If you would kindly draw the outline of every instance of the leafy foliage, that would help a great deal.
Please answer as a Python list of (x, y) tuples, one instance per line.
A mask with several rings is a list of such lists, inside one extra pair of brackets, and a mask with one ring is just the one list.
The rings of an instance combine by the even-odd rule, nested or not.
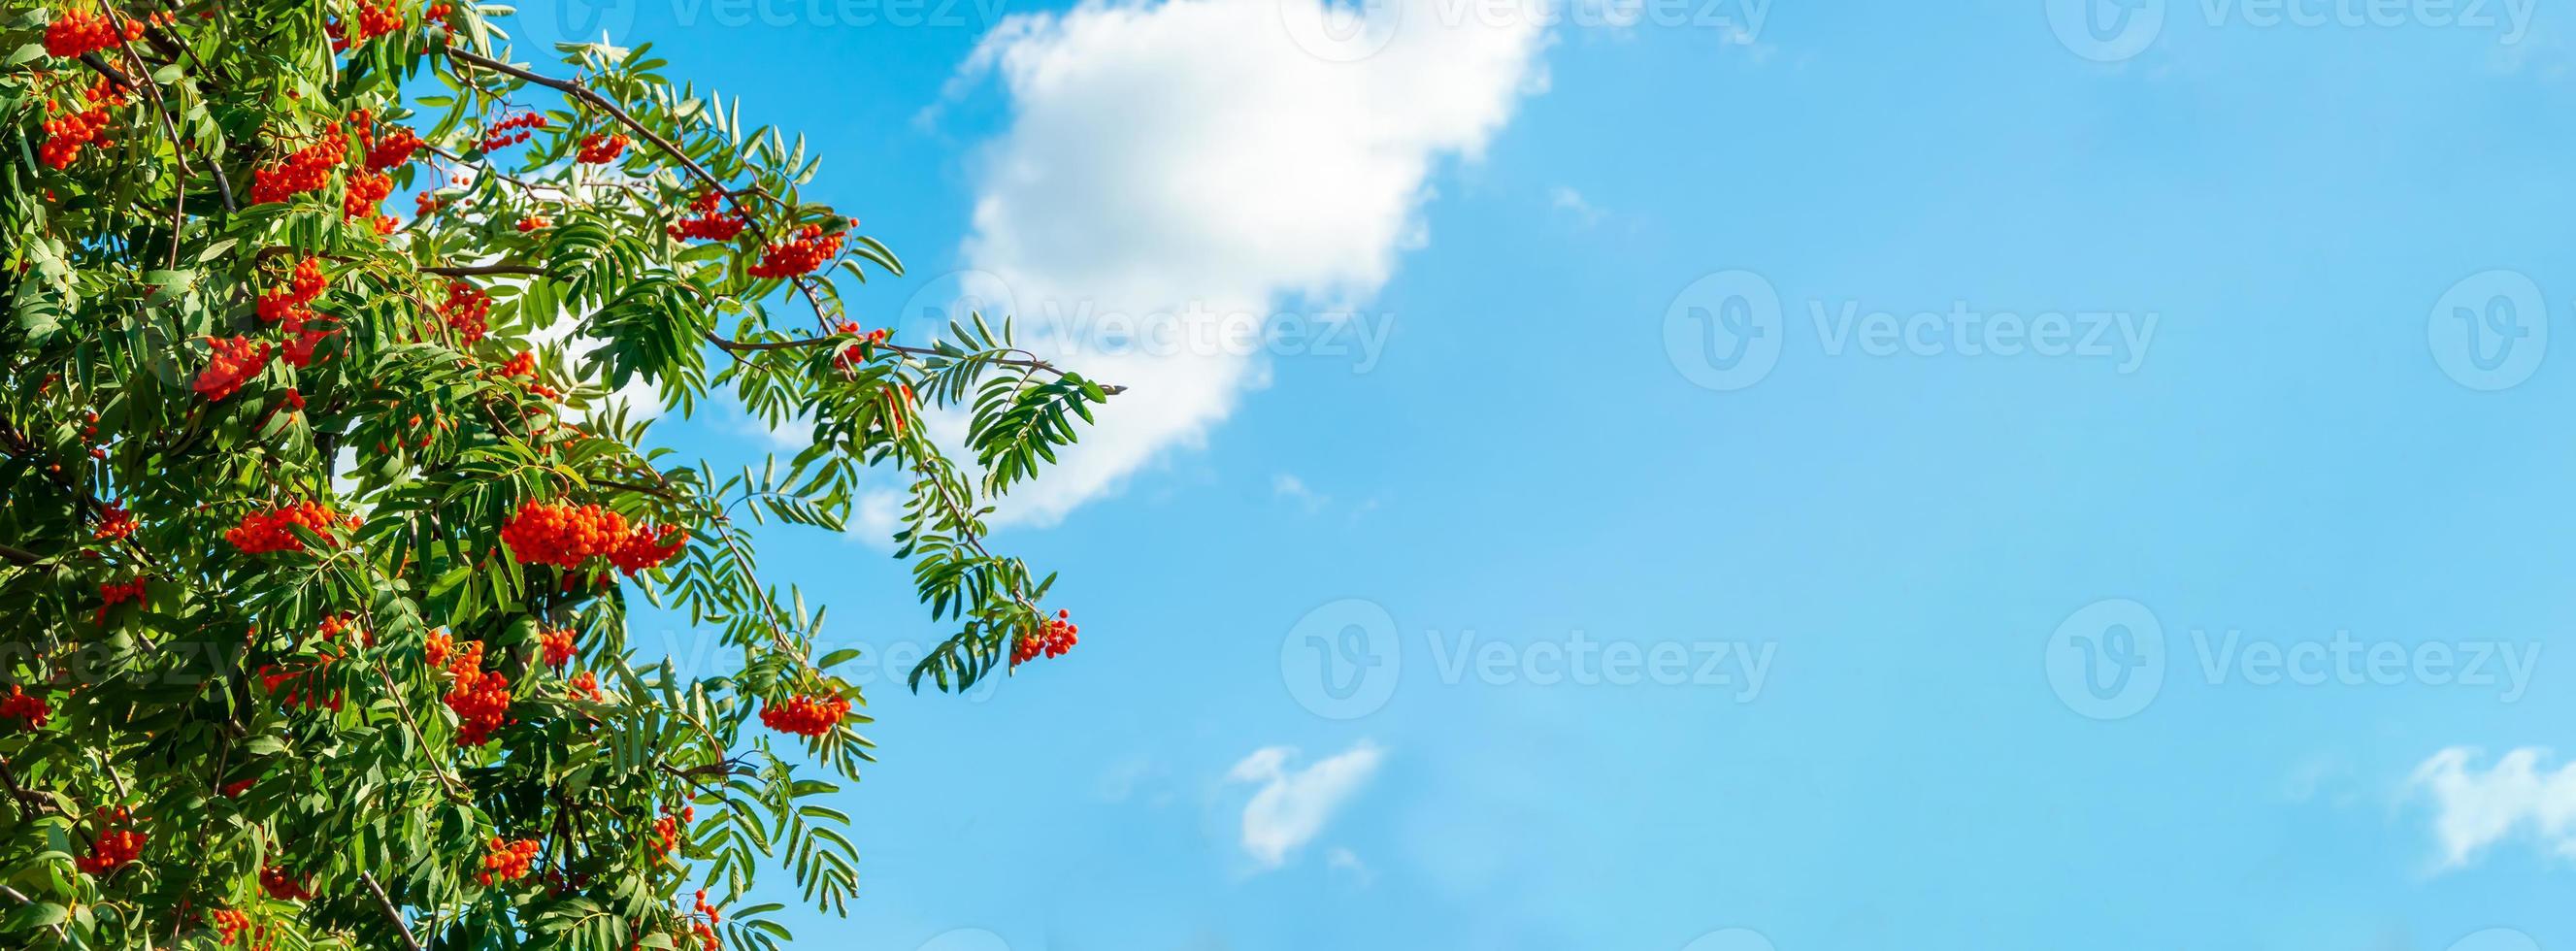
[[(836, 282), (902, 273), (897, 257), (838, 212), (799, 197), (820, 161), (773, 128), (742, 128), (737, 105), (666, 78), (649, 47), (560, 46), (563, 79), (515, 64), (492, 7), (285, 0), (0, 3), (0, 602), (0, 938), (8, 948), (769, 948), (788, 937), (765, 906), (732, 908), (760, 869), (783, 867), (806, 902), (841, 911), (858, 886), (848, 818), (820, 803), (870, 759), (858, 690), (811, 656), (825, 612), (762, 580), (742, 518), (843, 531), (870, 479), (908, 485), (897, 542), (927, 608), (958, 631), (911, 675), (954, 690), (1013, 666), (1015, 647), (1054, 628), (1040, 606), (1055, 579), (985, 547), (995, 497), (1040, 471), (1115, 390), (1041, 362), (979, 316), (938, 341), (894, 341), (845, 319)], [(723, 393), (772, 426), (811, 423), (812, 448), (731, 471), (650, 445), (649, 424), (610, 392), (638, 382), (683, 416)], [(628, 644), (629, 597), (672, 608), (729, 651), (729, 674), (685, 672)], [(946, 406), (964, 414), (971, 467), (944, 455), (923, 419)], [(408, 221), (380, 210), (394, 194), (415, 198)]]

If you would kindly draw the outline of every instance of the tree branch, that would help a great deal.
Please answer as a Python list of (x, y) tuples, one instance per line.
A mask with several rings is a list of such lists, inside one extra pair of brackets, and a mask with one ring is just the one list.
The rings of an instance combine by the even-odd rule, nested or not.
[(361, 879), (374, 898), (382, 912), (393, 925), (404, 944), (412, 951), (426, 951), (415, 937), (386, 893), (369, 872), (361, 872)]

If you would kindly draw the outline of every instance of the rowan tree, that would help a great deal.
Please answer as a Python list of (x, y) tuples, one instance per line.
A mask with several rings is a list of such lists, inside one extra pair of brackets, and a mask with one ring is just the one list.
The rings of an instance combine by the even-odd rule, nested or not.
[[(666, 78), (648, 46), (559, 45), (531, 69), (480, 7), (404, 0), (0, 0), (0, 486), (0, 946), (103, 948), (766, 948), (788, 937), (769, 904), (740, 908), (756, 871), (782, 869), (801, 899), (840, 912), (857, 885), (847, 817), (822, 802), (869, 757), (857, 687), (831, 672), (854, 652), (813, 657), (824, 612), (759, 577), (748, 520), (844, 532), (869, 486), (893, 486), (904, 498), (894, 542), (930, 615), (954, 633), (911, 673), (912, 688), (958, 689), (1072, 647), (1072, 618), (1046, 603), (1053, 579), (985, 544), (993, 500), (1046, 465), (1114, 391), (1013, 346), (1008, 320), (962, 319), (937, 340), (895, 339), (842, 306), (843, 284), (902, 273), (897, 257), (847, 213), (803, 198), (818, 161), (772, 128), (742, 128), (733, 105)], [(640, 383), (666, 419), (724, 400), (777, 427), (810, 424), (811, 447), (788, 458), (700, 460), (655, 445), (648, 416), (610, 393)], [(659, 605), (723, 650), (724, 670), (684, 670), (627, 639), (632, 598)], [(924, 415), (969, 421), (943, 444)]]

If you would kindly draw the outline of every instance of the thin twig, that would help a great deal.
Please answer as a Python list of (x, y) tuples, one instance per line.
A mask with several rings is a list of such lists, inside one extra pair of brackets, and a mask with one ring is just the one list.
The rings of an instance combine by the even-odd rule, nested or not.
[(383, 888), (379, 885), (370, 872), (361, 872), (361, 879), (374, 898), (380, 909), (393, 925), (404, 944), (412, 951), (426, 951), (414, 936)]

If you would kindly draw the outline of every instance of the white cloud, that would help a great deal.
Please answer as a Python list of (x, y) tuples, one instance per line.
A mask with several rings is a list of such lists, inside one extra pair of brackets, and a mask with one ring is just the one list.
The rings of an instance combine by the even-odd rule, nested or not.
[[(1096, 377), (1131, 387), (1048, 475), (1022, 488), (1003, 509), (1002, 521), (1052, 522), (1178, 446), (1197, 446), (1245, 392), (1268, 381), (1257, 347), (1203, 345), (1231, 315), (1267, 315), (1287, 306), (1349, 307), (1373, 295), (1392, 276), (1398, 254), (1427, 240), (1419, 212), (1438, 162), (1476, 158), (1526, 93), (1544, 84), (1537, 59), (1545, 33), (1535, 20), (1441, 22), (1432, 0), (1404, 0), (1404, 27), (1376, 54), (1346, 63), (1315, 57), (1289, 36), (1285, 12), (1317, 16), (1323, 0), (1087, 0), (1068, 12), (1008, 16), (979, 46), (952, 88), (997, 75), (1013, 109), (1012, 124), (985, 153), (965, 265), (1002, 277), (1028, 343)], [(1183, 345), (1101, 347), (1099, 320), (1113, 313), (1168, 329)]]
[(1267, 868), (1280, 867), (1291, 853), (1318, 835), (1337, 809), (1369, 780), (1383, 760), (1384, 750), (1364, 739), (1348, 750), (1293, 772), (1286, 767), (1298, 752), (1291, 747), (1268, 747), (1256, 751), (1234, 766), (1227, 778), (1228, 783), (1261, 783), (1244, 809), (1240, 843), (1248, 855)]
[(2433, 828), (2444, 850), (2443, 866), (2462, 867), (2480, 850), (2519, 833), (2561, 855), (2576, 859), (2576, 762), (2542, 773), (2538, 767), (2548, 751), (2536, 748), (2517, 748), (2482, 773), (2472, 765), (2482, 752), (2468, 747), (2452, 747), (2436, 753), (2417, 768), (2408, 781), (2408, 788), (2429, 794), (2438, 809)]
[(1329, 868), (1347, 871), (1352, 875), (1360, 886), (1364, 887), (1373, 882), (1375, 873), (1350, 849), (1336, 846), (1327, 852), (1327, 864)]
[(1330, 504), (1331, 497), (1316, 492), (1304, 484), (1300, 478), (1291, 474), (1282, 473), (1275, 476), (1273, 482), (1274, 495), (1298, 502), (1309, 515), (1319, 512)]
[(1559, 186), (1551, 191), (1551, 207), (1571, 214), (1580, 223), (1586, 226), (1597, 224), (1607, 216), (1607, 212), (1592, 204), (1578, 191), (1570, 187)]

